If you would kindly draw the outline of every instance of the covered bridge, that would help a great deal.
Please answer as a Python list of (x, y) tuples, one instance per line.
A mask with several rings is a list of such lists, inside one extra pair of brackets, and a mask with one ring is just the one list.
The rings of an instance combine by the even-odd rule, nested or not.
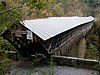
[(2, 35), (4, 39), (8, 40), (17, 50), (22, 56), (26, 58), (27, 57), (29, 57), (34, 54), (38, 53), (42, 53), (46, 56), (48, 57), (48, 56), (52, 54), (57, 55), (66, 55), (67, 51), (74, 47), (85, 35), (91, 28), (93, 24), (94, 20), (94, 18), (90, 16), (91, 17), (51, 17), (43, 19), (26, 20), (22, 22), (21, 22), (18, 24), (14, 24), (9, 27)]

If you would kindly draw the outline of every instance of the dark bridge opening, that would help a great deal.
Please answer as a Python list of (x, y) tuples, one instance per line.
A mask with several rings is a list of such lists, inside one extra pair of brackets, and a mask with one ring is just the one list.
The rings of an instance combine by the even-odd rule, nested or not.
[(41, 54), (46, 55), (44, 56), (48, 57), (48, 53), (41, 43), (37, 42), (35, 42), (29, 45), (30, 52), (29, 50), (30, 53), (28, 54), (31, 55), (33, 54), (33, 55), (37, 53), (38, 55), (38, 53)]
[(22, 57), (27, 58), (31, 58), (32, 56), (33, 55), (38, 54), (42, 54), (47, 57), (49, 56), (47, 51), (46, 50), (43, 46), (43, 45), (38, 42), (34, 42), (34, 43), (27, 44), (26, 46), (21, 46), (19, 50), (18, 50), (22, 56)]

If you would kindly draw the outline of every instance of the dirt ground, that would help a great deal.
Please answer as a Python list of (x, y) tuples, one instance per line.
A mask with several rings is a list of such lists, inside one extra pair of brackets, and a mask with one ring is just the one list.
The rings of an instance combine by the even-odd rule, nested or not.
[(62, 66), (50, 65), (52, 66), (48, 65), (41, 65), (41, 63), (37, 66), (33, 65), (35, 66), (29, 65), (32, 63), (24, 61), (23, 62), (21, 61), (17, 63), (17, 67), (12, 69), (10, 75), (100, 75), (97, 71), (86, 69), (76, 68), (74, 67)]

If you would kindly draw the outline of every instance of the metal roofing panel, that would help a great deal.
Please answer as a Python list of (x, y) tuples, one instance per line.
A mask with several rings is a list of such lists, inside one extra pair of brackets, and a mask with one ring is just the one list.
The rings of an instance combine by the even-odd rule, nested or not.
[(31, 30), (33, 32), (37, 35), (44, 40), (46, 40), (59, 34), (70, 29), (80, 25), (94, 20), (94, 18), (90, 16), (91, 17), (51, 17), (44, 19), (39, 19), (31, 20), (27, 20), (23, 21), (24, 26)]

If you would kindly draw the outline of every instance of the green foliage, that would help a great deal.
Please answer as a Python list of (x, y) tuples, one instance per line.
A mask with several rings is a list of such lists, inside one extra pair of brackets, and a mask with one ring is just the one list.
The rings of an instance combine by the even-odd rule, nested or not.
[[(99, 23), (98, 19), (96, 21), (91, 30), (87, 33), (87, 35), (86, 35), (86, 45), (87, 47), (86, 48), (87, 48), (87, 51), (86, 51), (86, 58), (88, 58), (88, 59), (91, 58), (91, 59), (98, 59), (99, 60), (100, 57), (99, 55), (100, 55), (99, 47), (100, 48), (100, 43), (99, 43), (100, 42), (100, 35), (99, 35), (100, 23)], [(98, 14), (97, 14), (98, 15)], [(99, 17), (99, 16), (98, 17)]]
[[(7, 0), (6, 2), (4, 1), (3, 0), (4, 3), (1, 2), (3, 1), (0, 1), (0, 33), (1, 35), (2, 31), (6, 30), (8, 27), (17, 21), (20, 21), (22, 18), (23, 14), (20, 7), (17, 8), (17, 6), (15, 9), (11, 2)], [(5, 2), (5, 7), (4, 5)], [(12, 8), (14, 9), (11, 9)]]
[(28, 2), (30, 0), (19, 0), (21, 4), (24, 4)]
[(97, 8), (100, 7), (100, 1), (98, 0), (85, 0), (85, 4), (86, 2), (89, 6), (95, 8), (93, 7)]
[(1, 75), (5, 75), (6, 73), (10, 73), (11, 68), (10, 70), (11, 66), (11, 60), (7, 59), (3, 60), (0, 62), (0, 73)]
[(99, 72), (100, 72), (100, 64), (98, 64), (94, 66), (92, 67)]
[(53, 0), (25, 0), (20, 2), (25, 3), (27, 3), (30, 8), (34, 8), (39, 9), (39, 10), (43, 8), (47, 5), (54, 2)]
[(14, 64), (12, 60), (7, 58), (8, 54), (8, 50), (13, 50), (13, 46), (12, 48), (11, 44), (10, 44), (6, 41), (2, 39), (4, 38), (0, 37), (0, 75), (5, 75), (5, 74), (10, 72), (11, 68), (11, 64), (12, 66)]
[(39, 0), (30, 0), (29, 3), (29, 4), (31, 8), (36, 8), (40, 10), (41, 9), (47, 4), (47, 1), (43, 2), (45, 1)]
[(88, 59), (93, 59), (98, 60), (99, 56), (98, 58), (99, 53), (97, 47), (92, 44), (90, 44), (87, 48), (85, 55), (85, 58)]
[(35, 58), (39, 58), (40, 57), (46, 58), (47, 57), (43, 54), (37, 53), (33, 55), (30, 55)]
[[(30, 72), (30, 75), (32, 74), (35, 75), (37, 71), (39, 75), (54, 75), (55, 74), (54, 67), (56, 67), (55, 64), (52, 61), (48, 63), (47, 61), (48, 64), (47, 65), (45, 63), (41, 63), (41, 62), (36, 62), (35, 63), (33, 62), (33, 64), (31, 66), (29, 71)], [(33, 65), (38, 63), (38, 65), (37, 66), (35, 65)], [(46, 65), (46, 67), (44, 66), (44, 64)], [(43, 67), (45, 67), (44, 69)], [(38, 67), (37, 67), (38, 66)], [(34, 69), (33, 69), (34, 68)]]
[[(5, 30), (16, 21), (21, 20), (22, 15), (23, 15), (21, 11), (19, 10), (21, 9), (16, 7), (15, 9), (10, 9), (14, 7), (15, 6), (11, 4), (13, 3), (8, 0), (4, 1), (6, 0), (0, 0), (0, 34)], [(7, 51), (10, 50), (14, 50), (12, 46), (11, 47), (11, 43), (10, 45), (5, 39), (4, 41), (2, 37), (0, 37), (0, 75), (5, 75), (5, 74), (10, 72), (11, 68), (12, 63), (13, 64), (12, 60), (8, 59), (7, 56)]]
[(8, 50), (12, 50), (10, 51), (14, 50), (12, 46), (9, 42), (5, 40), (1, 37), (0, 38), (0, 50), (6, 50), (4, 51)]
[(11, 67), (13, 64), (14, 66), (14, 62), (12, 60), (8, 59), (5, 52), (1, 50), (0, 51), (0, 75), (4, 75), (10, 73)]

